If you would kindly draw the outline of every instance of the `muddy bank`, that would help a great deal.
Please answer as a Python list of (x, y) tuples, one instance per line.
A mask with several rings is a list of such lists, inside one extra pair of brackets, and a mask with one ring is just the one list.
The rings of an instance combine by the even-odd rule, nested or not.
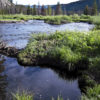
[(65, 70), (63, 69), (65, 69), (69, 71), (75, 71), (84, 70), (88, 69), (88, 64), (89, 64), (88, 60), (84, 59), (81, 60), (74, 64), (70, 63), (65, 63), (61, 61), (59, 60), (61, 59), (56, 59), (48, 56), (42, 57), (39, 56), (35, 57), (36, 55), (31, 56), (33, 55), (27, 55), (24, 57), (23, 58), (19, 56), (20, 52), (17, 57), (18, 62), (20, 65), (27, 66), (43, 66), (41, 67), (47, 66), (51, 68), (56, 68)]
[(18, 53), (22, 50), (18, 49), (14, 48), (16, 47), (8, 47), (5, 43), (1, 42), (0, 43), (0, 54), (2, 54), (6, 56), (15, 57), (17, 57)]
[[(87, 65), (88, 67), (88, 61), (84, 59), (80, 60), (78, 63), (74, 64), (74, 66), (70, 63), (66, 63), (66, 64), (62, 62), (58, 59), (51, 58), (47, 56), (43, 57), (39, 57), (38, 55), (35, 59), (32, 55), (28, 56), (29, 55), (25, 56), (26, 58), (21, 59), (21, 56), (20, 58), (19, 53), (24, 49), (17, 49), (14, 47), (5, 46), (7, 45), (4, 43), (0, 43), (0, 54), (2, 54), (6, 56), (12, 57), (16, 57), (18, 61), (19, 64), (25, 66), (48, 66), (52, 67), (52, 66), (56, 68), (66, 69), (70, 71), (76, 70), (76, 71), (81, 70), (85, 69), (84, 70), (88, 68)], [(78, 67), (75, 67), (76, 66)]]
[(0, 21), (0, 23), (18, 23), (19, 22), (24, 23), (26, 21), (22, 20), (7, 20), (9, 21), (5, 20), (1, 20), (3, 21)]
[[(13, 47), (7, 47), (4, 43), (0, 43), (0, 54), (2, 54), (6, 56), (13, 57), (17, 58), (17, 60), (20, 65), (27, 66), (39, 66), (43, 67), (47, 66), (51, 68), (54, 68), (62, 70), (66, 69), (67, 71), (72, 72), (70, 71), (74, 72), (72, 71), (77, 72), (82, 70), (83, 71), (87, 70), (86, 71), (85, 74), (88, 76), (90, 76), (90, 78), (98, 83), (100, 83), (100, 75), (99, 77), (100, 73), (100, 69), (99, 71), (96, 67), (92, 68), (89, 69), (88, 64), (89, 66), (89, 62), (86, 60), (85, 59), (81, 60), (72, 67), (71, 68), (71, 64), (65, 64), (63, 63), (57, 59), (55, 59), (48, 57), (40, 58), (42, 57), (37, 57), (37, 59), (34, 59), (30, 56), (26, 56), (28, 59), (24, 61), (21, 59), (20, 58), (18, 55), (21, 51), (23, 49), (17, 49)], [(98, 74), (95, 74), (96, 73)]]

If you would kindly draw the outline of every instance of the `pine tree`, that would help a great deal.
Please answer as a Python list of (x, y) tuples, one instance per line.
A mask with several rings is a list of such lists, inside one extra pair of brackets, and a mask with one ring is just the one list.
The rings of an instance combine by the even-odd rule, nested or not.
[(49, 15), (53, 14), (52, 13), (52, 9), (48, 4), (47, 13)]
[[(99, 7), (99, 14), (100, 12), (100, 5)], [(99, 6), (100, 4), (100, 0), (99, 1)]]
[(40, 3), (38, 2), (37, 14), (40, 15), (41, 14)]
[(46, 11), (44, 5), (42, 5), (41, 11), (41, 15), (46, 15)]
[(33, 12), (32, 10), (33, 15), (37, 15), (37, 9), (35, 4), (33, 7)]
[(87, 4), (84, 10), (84, 14), (86, 15), (89, 15), (89, 8)]
[(64, 7), (63, 14), (64, 15), (68, 14), (67, 13), (65, 8)]
[(10, 1), (12, 4), (13, 2), (13, 0), (7, 0)]
[(10, 0), (11, 3), (13, 3), (13, 0)]
[(97, 9), (97, 5), (96, 0), (94, 0), (94, 2), (92, 10), (92, 15), (97, 15), (98, 11)]
[(55, 11), (56, 15), (61, 15), (62, 13), (62, 11), (60, 3), (59, 2), (57, 3), (56, 12)]
[(55, 10), (53, 8), (52, 10), (52, 14), (54, 17), (55, 13)]
[(27, 15), (30, 15), (31, 14), (31, 10), (30, 5), (28, 5), (27, 10)]

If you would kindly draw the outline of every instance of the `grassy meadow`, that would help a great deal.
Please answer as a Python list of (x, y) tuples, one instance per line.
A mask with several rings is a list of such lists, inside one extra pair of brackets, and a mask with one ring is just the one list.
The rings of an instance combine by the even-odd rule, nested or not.
[(80, 16), (76, 14), (72, 15), (67, 16), (69, 15), (65, 15), (51, 16), (40, 16), (42, 15), (38, 16), (26, 15), (21, 14), (18, 14), (14, 15), (0, 15), (0, 21), (4, 21), (4, 20), (8, 21), (12, 20), (10, 21), (14, 20), (18, 21), (17, 20), (19, 21), (20, 20), (28, 21), (26, 20), (44, 20), (46, 23), (59, 25), (62, 24), (73, 22), (85, 22), (92, 23), (98, 25), (100, 25), (100, 17), (99, 19), (100, 15), (96, 16), (84, 15), (85, 14), (80, 15)]

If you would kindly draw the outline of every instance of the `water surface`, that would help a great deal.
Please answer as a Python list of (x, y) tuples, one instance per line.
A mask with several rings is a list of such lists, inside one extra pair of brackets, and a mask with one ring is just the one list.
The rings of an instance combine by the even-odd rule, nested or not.
[[(3, 56), (0, 56), (0, 100), (11, 100), (7, 98), (11, 95), (9, 94), (18, 91), (22, 91), (24, 90), (29, 92), (34, 95), (35, 100), (51, 100), (52, 97), (57, 98), (58, 95), (62, 95), (62, 97), (66, 100), (69, 98), (69, 100), (79, 100), (79, 99), (81, 95), (81, 90), (79, 87), (80, 84), (79, 81), (78, 77), (72, 74), (70, 75), (69, 76), (67, 71), (63, 71), (59, 69), (51, 69), (47, 67), (43, 68), (42, 68), (38, 66), (28, 66), (26, 67), (19, 65), (16, 59), (17, 58), (11, 58)], [(24, 48), (27, 44), (31, 33), (37, 34), (38, 33), (45, 33), (49, 34), (58, 30), (61, 31), (67, 30), (76, 31), (84, 31), (86, 32), (93, 28), (95, 26), (85, 23), (72, 23), (60, 25), (50, 25), (43, 22), (45, 21), (34, 20), (30, 20), (30, 21), (23, 23), (14, 23), (0, 24), (0, 35), (1, 35), (3, 40), (7, 43), (8, 46), (13, 46), (17, 48)]]
[(69, 78), (67, 78), (67, 73), (65, 74), (60, 72), (60, 70), (58, 71), (48, 68), (41, 68), (38, 66), (27, 67), (21, 66), (18, 64), (16, 58), (11, 58), (5, 57), (0, 59), (1, 62), (0, 67), (0, 100), (6, 100), (7, 95), (11, 94), (9, 93), (14, 93), (19, 90), (19, 91), (23, 91), (24, 90), (29, 92), (34, 95), (35, 100), (51, 100), (52, 97), (57, 98), (58, 95), (62, 95), (64, 99), (70, 98), (68, 99), (72, 100), (79, 100), (79, 98), (81, 95), (80, 89), (79, 87), (78, 78), (74, 76)]
[(84, 23), (71, 23), (60, 25), (50, 25), (46, 23), (43, 22), (45, 21), (35, 20), (30, 20), (24, 23), (14, 23), (0, 24), (0, 34), (2, 35), (2, 39), (6, 41), (6, 42), (9, 46), (13, 46), (17, 48), (23, 48), (27, 45), (29, 37), (30, 37), (30, 34), (35, 33), (33, 34), (42, 33), (48, 33), (46, 34), (54, 32), (58, 30), (59, 31), (71, 30), (72, 31), (86, 31), (86, 32), (93, 28), (95, 26), (90, 24)]

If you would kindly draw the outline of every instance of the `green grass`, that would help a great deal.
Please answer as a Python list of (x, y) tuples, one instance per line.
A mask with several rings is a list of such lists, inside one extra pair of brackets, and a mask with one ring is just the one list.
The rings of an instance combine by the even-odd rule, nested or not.
[(50, 24), (54, 24), (58, 25), (66, 23), (72, 22), (72, 18), (69, 16), (51, 16), (53, 17), (49, 17), (45, 19), (45, 22)]
[(96, 86), (92, 88), (88, 88), (87, 91), (86, 95), (83, 95), (81, 100), (100, 100), (100, 85), (96, 85)]
[[(13, 94), (12, 95), (13, 100), (34, 100), (34, 99), (33, 95), (26, 93), (28, 92), (23, 91), (22, 93), (18, 92)], [(58, 96), (56, 100), (62, 100), (64, 99), (60, 96)], [(52, 99), (50, 100), (55, 100), (52, 96)]]
[(27, 93), (24, 91), (22, 93), (18, 92), (17, 93), (12, 95), (13, 96), (13, 100), (33, 100), (33, 95), (31, 95)]
[[(81, 100), (100, 100), (100, 85), (96, 85), (92, 88), (87, 88), (87, 91), (85, 95), (84, 93), (81, 97)], [(34, 100), (33, 96), (29, 94), (25, 93), (27, 92), (23, 92), (21, 93), (18, 92), (12, 95), (13, 96), (13, 100)], [(59, 96), (58, 95), (57, 100), (63, 100), (63, 97)], [(53, 97), (51, 100), (55, 100)], [(69, 100), (68, 98), (67, 100)]]
[(50, 60), (50, 58), (54, 62), (56, 61), (58, 64), (59, 66), (59, 61), (61, 65), (64, 66), (68, 67), (68, 69), (73, 69), (77, 64), (77, 68), (81, 63), (81, 65), (84, 64), (88, 65), (88, 61), (90, 64), (94, 59), (95, 58), (99, 58), (100, 56), (100, 30), (96, 30), (98, 31), (92, 31), (84, 33), (85, 32), (72, 32), (68, 31), (62, 32), (56, 32), (53, 34), (38, 34), (32, 35), (32, 37), (29, 42), (27, 46), (23, 51), (19, 53), (18, 57), (19, 61), (20, 61), (25, 64), (35, 64), (35, 63), (39, 64), (39, 59), (41, 59), (41, 63), (42, 59), (46, 59), (46, 58)]
[(87, 15), (82, 15), (80, 16), (76, 14), (68, 16), (67, 15), (61, 16), (63, 15), (57, 16), (49, 17), (45, 19), (45, 22), (51, 24), (58, 24), (56, 25), (63, 24), (73, 22), (85, 22), (92, 23), (91, 16)]
[(100, 30), (100, 15), (98, 16), (92, 16), (92, 18), (91, 16), (92, 22), (95, 26), (94, 30)]
[(51, 24), (55, 24), (58, 25), (67, 23), (72, 22), (84, 22), (93, 23), (97, 25), (98, 23), (100, 26), (100, 14), (99, 16), (95, 16), (83, 15), (83, 14), (79, 16), (79, 15), (76, 14), (68, 16), (66, 15), (52, 16), (40, 16), (42, 15), (38, 16), (26, 15), (20, 14), (16, 14), (14, 15), (0, 15), (0, 19), (1, 21), (4, 20), (26, 20), (24, 21), (31, 20), (35, 20), (33, 19), (39, 20), (43, 20), (47, 23)]
[(92, 16), (92, 22), (97, 25), (100, 25), (100, 15), (98, 16)]

